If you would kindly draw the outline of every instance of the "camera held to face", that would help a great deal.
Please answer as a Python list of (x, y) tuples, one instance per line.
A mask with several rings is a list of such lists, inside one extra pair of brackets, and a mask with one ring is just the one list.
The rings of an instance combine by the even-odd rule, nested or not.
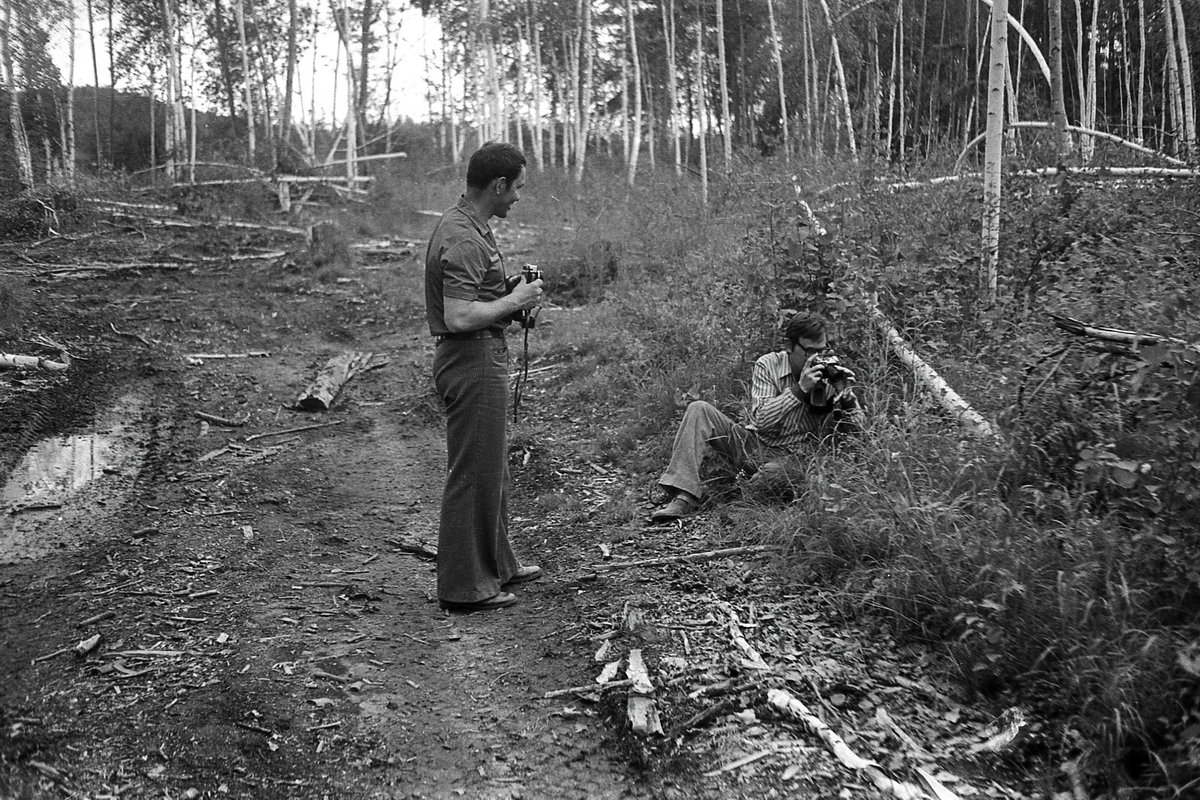
[(829, 354), (813, 357), (812, 366), (820, 368), (822, 380), (832, 386), (844, 382), (854, 381), (854, 372), (844, 366), (836, 355)]
[[(538, 266), (530, 264), (522, 265), (521, 273), (506, 277), (505, 282), (506, 294), (511, 293), (519, 283), (531, 283), (542, 278), (542, 273)], [(512, 321), (518, 322), (522, 328), (535, 328), (536, 316), (529, 310), (523, 310), (516, 313), (511, 317)]]

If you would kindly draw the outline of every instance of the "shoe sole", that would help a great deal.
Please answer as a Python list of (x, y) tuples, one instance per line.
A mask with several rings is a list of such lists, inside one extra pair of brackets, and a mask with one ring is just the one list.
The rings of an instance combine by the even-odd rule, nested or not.
[(439, 601), (439, 609), (447, 611), (464, 613), (493, 610), (505, 608), (513, 606), (518, 602), (518, 598), (514, 596), (501, 601), (493, 602), (459, 603)]

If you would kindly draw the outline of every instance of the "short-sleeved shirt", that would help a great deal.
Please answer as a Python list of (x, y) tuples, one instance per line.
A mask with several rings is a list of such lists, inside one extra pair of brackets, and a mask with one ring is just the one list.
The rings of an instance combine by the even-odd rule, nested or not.
[[(482, 218), (471, 203), (464, 196), (442, 215), (429, 240), (425, 263), (425, 291), (427, 320), (431, 335), (447, 335), (451, 333), (445, 322), (445, 297), (468, 301), (493, 301), (505, 295), (505, 269), (502, 256), (486, 219)], [(487, 328), (503, 333), (504, 323), (497, 321)]]

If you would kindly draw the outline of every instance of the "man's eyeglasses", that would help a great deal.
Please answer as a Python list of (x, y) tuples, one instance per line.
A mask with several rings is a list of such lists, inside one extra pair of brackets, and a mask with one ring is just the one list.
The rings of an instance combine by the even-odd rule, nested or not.
[(823, 346), (817, 347), (810, 347), (798, 342), (797, 342), (795, 346), (803, 351), (806, 357), (826, 351), (831, 349), (832, 345), (830, 342), (826, 342)]

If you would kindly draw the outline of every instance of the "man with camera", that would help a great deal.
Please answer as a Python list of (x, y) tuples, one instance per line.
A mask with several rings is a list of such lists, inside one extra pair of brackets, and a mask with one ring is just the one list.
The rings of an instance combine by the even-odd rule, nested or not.
[(469, 158), (465, 191), (457, 204), (444, 213), (429, 240), (425, 263), (426, 320), (437, 343), (433, 364), (434, 382), (446, 411), (448, 471), (442, 500), (437, 567), (438, 598), (441, 608), (462, 611), (492, 610), (513, 605), (518, 599), (505, 588), (540, 577), (542, 570), (535, 565), (522, 565), (512, 550), (508, 536), (508, 451), (506, 425), (509, 381), (508, 357), (505, 330), (513, 322), (532, 325), (530, 311), (540, 303), (543, 283), (537, 274), (510, 277), (488, 222), (493, 217), (506, 218), (525, 183), (525, 155), (510, 143), (486, 143)]
[(675, 437), (670, 464), (658, 482), (671, 498), (665, 505), (651, 513), (652, 522), (670, 522), (695, 512), (701, 503), (704, 490), (700, 474), (703, 461), (711, 448), (727, 458), (735, 470), (746, 469), (756, 472), (753, 482), (764, 488), (786, 487), (801, 468), (798, 451), (805, 442), (817, 442), (837, 432), (862, 426), (863, 412), (852, 387), (855, 377), (831, 352), (824, 321), (816, 315), (801, 312), (794, 315), (785, 327), (786, 348), (758, 358), (752, 372), (749, 421), (739, 425), (707, 401), (694, 401), (688, 406)]

